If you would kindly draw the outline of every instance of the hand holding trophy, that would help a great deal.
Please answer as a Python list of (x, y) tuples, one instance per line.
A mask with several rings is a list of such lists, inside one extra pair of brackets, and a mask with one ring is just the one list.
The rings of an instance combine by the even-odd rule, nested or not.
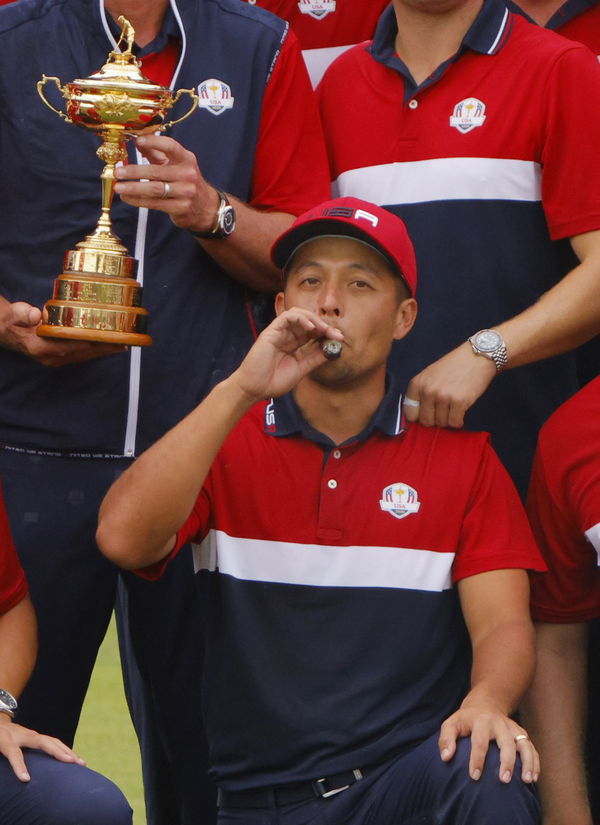
[[(102, 204), (100, 217), (95, 230), (64, 255), (64, 271), (55, 281), (53, 297), (46, 303), (47, 321), (37, 328), (39, 336), (142, 346), (151, 345), (152, 339), (147, 330), (148, 313), (142, 306), (142, 288), (135, 279), (137, 263), (113, 232), (110, 214), (115, 182), (114, 172), (116, 164), (127, 159), (126, 140), (148, 132), (162, 131), (188, 117), (198, 105), (198, 98), (193, 90), (180, 90), (175, 93), (164, 87), (153, 83), (141, 73), (138, 61), (132, 51), (135, 35), (134, 29), (123, 16), (118, 21), (122, 28), (117, 47), (126, 42), (124, 51), (111, 51), (103, 67), (88, 78), (75, 80), (62, 87), (59, 78), (43, 76), (37, 85), (38, 93), (46, 105), (67, 122), (92, 131), (103, 140), (96, 154), (105, 164), (101, 177)], [(46, 98), (43, 89), (48, 81), (53, 81), (67, 102), (66, 113), (54, 107)], [(164, 122), (167, 113), (184, 94), (191, 96), (192, 104), (186, 114), (174, 121)]]

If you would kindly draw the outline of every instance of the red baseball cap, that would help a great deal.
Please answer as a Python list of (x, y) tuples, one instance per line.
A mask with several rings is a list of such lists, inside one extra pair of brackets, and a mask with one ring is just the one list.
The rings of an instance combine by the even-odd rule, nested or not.
[(271, 257), (276, 266), (284, 270), (293, 254), (304, 243), (320, 236), (342, 236), (354, 238), (371, 246), (385, 258), (393, 272), (403, 279), (411, 295), (415, 295), (417, 283), (417, 273), (414, 249), (403, 221), (391, 212), (372, 203), (352, 197), (343, 197), (324, 202), (299, 216), (290, 227), (274, 243), (271, 250)]

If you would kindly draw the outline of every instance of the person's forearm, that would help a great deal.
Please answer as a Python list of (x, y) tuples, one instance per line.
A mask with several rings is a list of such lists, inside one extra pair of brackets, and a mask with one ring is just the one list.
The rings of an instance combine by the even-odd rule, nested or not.
[(217, 386), (198, 407), (141, 456), (118, 480), (108, 492), (100, 508), (97, 541), (100, 548), (105, 555), (120, 566), (131, 569), (145, 567), (162, 559), (171, 549), (174, 535), (190, 514), (198, 494), (219, 449), (231, 429), (256, 399), (251, 399), (241, 391), (233, 376)]
[(520, 366), (565, 352), (583, 343), (600, 332), (600, 303), (598, 296), (600, 285), (600, 230), (573, 238), (573, 248), (582, 262), (534, 304), (522, 313), (496, 327), (503, 334), (507, 347), (509, 368)]
[(230, 200), (236, 211), (236, 228), (230, 236), (224, 239), (199, 241), (208, 253), (232, 278), (253, 289), (266, 292), (275, 292), (281, 288), (281, 272), (273, 265), (269, 254), (273, 242), (290, 226), (294, 219), (293, 215), (280, 212), (261, 212), (230, 196)]
[(37, 628), (35, 614), (29, 596), (25, 596), (21, 601), (6, 613), (0, 616), (0, 688), (8, 691), (16, 697), (20, 695), (28, 680), (34, 667), (37, 650)]
[(523, 719), (539, 752), (543, 767), (539, 785), (544, 817), (544, 825), (592, 825), (584, 770), (584, 750), (586, 711), (587, 624), (560, 625), (542, 623), (537, 626), (537, 667), (535, 677), (523, 703)]

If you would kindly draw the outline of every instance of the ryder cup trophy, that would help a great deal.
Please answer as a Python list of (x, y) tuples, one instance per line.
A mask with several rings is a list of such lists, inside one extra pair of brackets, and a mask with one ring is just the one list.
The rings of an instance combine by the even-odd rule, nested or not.
[[(150, 345), (153, 339), (146, 333), (148, 313), (142, 306), (142, 288), (135, 279), (137, 264), (112, 230), (110, 211), (114, 189), (114, 172), (116, 164), (127, 159), (126, 141), (145, 132), (162, 131), (188, 117), (196, 108), (198, 100), (193, 90), (180, 90), (175, 93), (164, 87), (153, 83), (141, 73), (138, 61), (132, 53), (135, 32), (127, 20), (121, 16), (118, 21), (122, 29), (116, 49), (127, 48), (110, 52), (106, 63), (98, 72), (84, 79), (77, 79), (62, 87), (59, 78), (43, 76), (37, 85), (38, 93), (45, 104), (63, 119), (97, 134), (103, 141), (96, 154), (105, 164), (101, 176), (102, 208), (96, 228), (64, 256), (64, 271), (55, 281), (53, 297), (46, 304), (47, 317), (37, 330), (40, 336), (142, 346)], [(52, 106), (42, 90), (48, 81), (54, 82), (66, 101), (66, 113)], [(184, 94), (190, 95), (192, 104), (186, 114), (176, 120), (164, 123), (167, 113)]]

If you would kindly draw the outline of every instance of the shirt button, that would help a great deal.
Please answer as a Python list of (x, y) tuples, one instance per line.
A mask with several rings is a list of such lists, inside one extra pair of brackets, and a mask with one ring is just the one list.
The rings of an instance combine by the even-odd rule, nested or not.
[(333, 456), (335, 459), (339, 459), (341, 456), (341, 451), (338, 449), (337, 449), (333, 451)]
[(409, 108), (413, 109), (413, 110), (417, 108), (418, 106), (419, 105), (417, 100), (413, 99), (411, 99), (408, 105), (409, 105)]
[(336, 480), (332, 479), (328, 480), (327, 484), (330, 489), (336, 489), (338, 484)]

